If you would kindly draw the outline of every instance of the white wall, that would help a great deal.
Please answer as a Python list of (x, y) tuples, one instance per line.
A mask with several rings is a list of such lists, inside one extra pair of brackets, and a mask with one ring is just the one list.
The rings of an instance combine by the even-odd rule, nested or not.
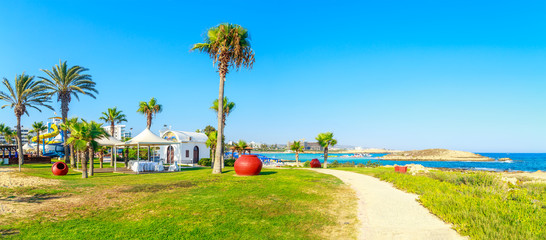
[[(210, 151), (208, 147), (203, 143), (193, 143), (175, 143), (170, 146), (173, 146), (174, 152), (173, 161), (180, 161), (183, 163), (191, 163), (194, 157), (194, 148), (196, 145), (199, 149), (199, 159), (206, 158), (210, 158)], [(161, 146), (159, 152), (160, 158), (166, 160), (167, 156), (167, 150), (168, 146)], [(186, 150), (189, 150), (189, 157), (186, 157)]]

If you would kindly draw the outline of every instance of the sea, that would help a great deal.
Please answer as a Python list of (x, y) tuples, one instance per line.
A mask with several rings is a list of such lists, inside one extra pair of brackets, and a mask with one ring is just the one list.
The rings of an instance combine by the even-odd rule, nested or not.
[[(379, 162), (383, 165), (402, 165), (414, 163), (422, 165), (426, 167), (441, 168), (493, 171), (517, 171), (534, 172), (539, 170), (546, 171), (546, 153), (476, 153), (493, 159), (496, 161), (478, 162), (446, 161), (392, 161), (379, 159), (379, 157), (386, 155), (384, 154), (371, 154), (371, 157), (354, 158), (352, 157), (340, 157), (348, 154), (329, 154), (328, 163), (330, 163), (336, 160), (341, 163), (345, 162), (364, 163), (370, 161), (375, 162)], [(295, 153), (255, 153), (271, 158), (286, 160), (295, 160)], [(322, 154), (304, 153), (300, 153), (299, 158), (301, 162), (309, 161), (316, 158), (323, 162)], [(502, 158), (509, 158), (513, 160), (506, 162), (496, 160)]]

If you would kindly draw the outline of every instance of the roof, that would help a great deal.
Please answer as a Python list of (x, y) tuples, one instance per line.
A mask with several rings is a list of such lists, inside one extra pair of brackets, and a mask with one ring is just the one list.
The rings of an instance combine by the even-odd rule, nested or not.
[(207, 135), (203, 133), (191, 132), (179, 131), (175, 131), (169, 130), (164, 133), (162, 137), (165, 139), (172, 141), (179, 142), (196, 142), (205, 143), (208, 139)]
[(122, 145), (138, 145), (136, 144), (143, 145), (150, 145), (148, 146), (157, 145), (168, 145), (173, 144), (172, 142), (164, 139), (158, 136), (153, 133), (147, 128), (146, 128), (139, 134), (133, 138), (128, 141), (127, 141)]
[(96, 140), (97, 143), (101, 146), (112, 146), (116, 145), (123, 144), (123, 142), (111, 136), (106, 137), (108, 138), (101, 138)]

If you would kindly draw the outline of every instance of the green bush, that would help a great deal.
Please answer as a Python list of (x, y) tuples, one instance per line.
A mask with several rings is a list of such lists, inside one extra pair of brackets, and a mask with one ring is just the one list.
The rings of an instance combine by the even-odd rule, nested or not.
[(211, 160), (210, 158), (203, 158), (199, 160), (198, 164), (202, 166), (211, 166), (212, 161)]
[(303, 167), (305, 167), (309, 168), (310, 166), (310, 161), (306, 161), (305, 163), (304, 161)]
[(224, 159), (224, 165), (228, 167), (233, 167), (236, 160), (235, 158), (230, 158), (228, 159)]

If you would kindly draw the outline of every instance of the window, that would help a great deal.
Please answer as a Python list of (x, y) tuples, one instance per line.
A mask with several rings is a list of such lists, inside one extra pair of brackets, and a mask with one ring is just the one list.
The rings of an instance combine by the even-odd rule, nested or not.
[(191, 151), (187, 150), (186, 151), (186, 158), (189, 158), (189, 152)]

